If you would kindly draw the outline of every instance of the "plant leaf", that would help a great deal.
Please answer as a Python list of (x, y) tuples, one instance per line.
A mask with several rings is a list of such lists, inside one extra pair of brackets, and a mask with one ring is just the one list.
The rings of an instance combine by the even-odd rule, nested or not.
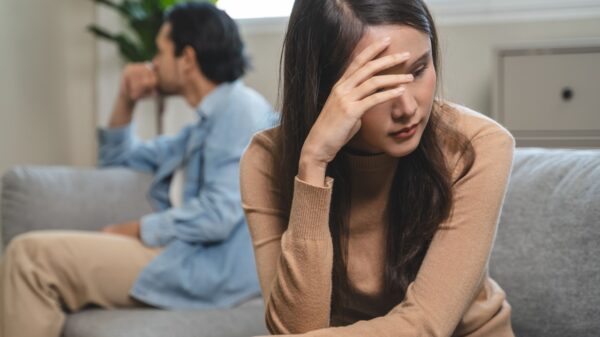
[(123, 34), (119, 34), (115, 36), (121, 54), (130, 62), (144, 62), (150, 59), (145, 55), (144, 51), (131, 40)]
[(143, 3), (136, 1), (124, 0), (121, 6), (126, 14), (124, 15), (126, 19), (131, 20), (133, 19), (138, 20), (144, 20), (149, 14), (145, 7)]
[(116, 38), (115, 36), (104, 29), (96, 25), (89, 25), (88, 24), (87, 29), (96, 36), (102, 38), (111, 40), (115, 40)]
[(127, 15), (127, 14), (122, 6), (123, 5), (116, 4), (115, 2), (108, 0), (92, 0), (98, 4), (104, 5), (117, 11), (122, 15)]

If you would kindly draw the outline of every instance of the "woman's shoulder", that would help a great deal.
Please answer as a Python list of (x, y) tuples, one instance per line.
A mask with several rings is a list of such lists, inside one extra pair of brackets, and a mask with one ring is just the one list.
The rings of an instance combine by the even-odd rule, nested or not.
[(513, 138), (509, 131), (495, 120), (481, 113), (462, 105), (450, 102), (444, 102), (442, 105), (442, 118), (446, 119), (454, 128), (472, 142), (480, 139), (489, 137), (508, 138), (512, 139)]
[(242, 157), (240, 165), (243, 172), (253, 167), (265, 167), (265, 164), (269, 165), (276, 162), (277, 151), (276, 150), (279, 138), (280, 128), (277, 126), (272, 128), (266, 129), (255, 134), (252, 138), (247, 148)]
[(276, 126), (271, 128), (265, 129), (261, 131), (254, 134), (251, 140), (247, 151), (250, 150), (269, 153), (274, 154), (276, 146), (278, 143), (280, 131), (280, 126)]
[(513, 156), (515, 142), (513, 137), (507, 129), (492, 119), (474, 110), (458, 104), (450, 103), (444, 103), (441, 110), (442, 117), (453, 129), (461, 134), (467, 142), (466, 146), (449, 146), (452, 142), (445, 143), (444, 150), (450, 167), (453, 167), (453, 178), (458, 179), (463, 176), (463, 169), (471, 170), (477, 167), (490, 166), (487, 164), (502, 160), (510, 161)]

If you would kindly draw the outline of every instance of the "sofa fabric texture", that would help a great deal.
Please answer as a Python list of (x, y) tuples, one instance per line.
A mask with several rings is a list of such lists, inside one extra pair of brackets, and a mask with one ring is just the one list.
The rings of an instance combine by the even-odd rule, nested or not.
[(600, 330), (600, 150), (517, 149), (508, 191), (501, 216), (495, 245), (490, 262), (491, 274), (507, 293), (507, 298), (513, 309), (512, 323), (516, 336), (531, 337), (537, 336), (556, 337), (572, 336), (585, 337), (599, 336)]
[(11, 169), (2, 178), (1, 218), (4, 248), (8, 241), (18, 234), (34, 230), (68, 229), (97, 230), (106, 225), (127, 221), (137, 218), (152, 211), (146, 195), (153, 176), (121, 168), (95, 169), (82, 169), (62, 167), (23, 166)]
[(99, 309), (85, 310), (70, 316), (67, 321), (63, 335), (65, 337), (144, 337), (151, 336), (188, 337), (192, 336), (209, 337), (244, 337), (268, 334), (264, 324), (262, 299), (257, 298), (235, 308), (226, 310), (206, 310), (202, 311), (192, 310), (167, 311), (151, 309), (103, 310)]

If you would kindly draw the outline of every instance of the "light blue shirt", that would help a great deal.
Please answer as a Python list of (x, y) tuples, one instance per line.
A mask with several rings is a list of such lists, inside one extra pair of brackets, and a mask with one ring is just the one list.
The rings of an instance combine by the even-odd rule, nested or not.
[[(154, 178), (149, 191), (149, 198), (156, 212), (144, 216), (141, 220), (141, 239), (149, 247), (166, 247), (140, 274), (131, 291), (132, 296), (151, 305), (166, 308), (227, 308), (260, 294), (250, 237), (241, 206), (239, 187), (239, 162), (242, 154), (254, 133), (274, 124), (274, 112), (265, 99), (240, 81), (220, 85), (204, 98), (197, 109), (198, 120), (195, 124), (187, 126), (176, 136), (162, 136), (148, 142), (140, 142), (134, 135), (133, 125), (99, 130), (100, 151), (99, 156), (100, 166), (123, 166), (153, 174)], [(182, 167), (184, 171), (183, 205), (178, 208), (172, 208), (169, 197), (169, 186), (175, 170)]]

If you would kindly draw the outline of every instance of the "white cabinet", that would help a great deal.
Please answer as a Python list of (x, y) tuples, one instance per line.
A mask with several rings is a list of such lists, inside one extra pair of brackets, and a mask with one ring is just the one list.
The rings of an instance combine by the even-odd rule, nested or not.
[(594, 44), (564, 45), (556, 47), (519, 47), (499, 49), (496, 54), (497, 58), (496, 81), (494, 92), (494, 117), (512, 132), (517, 141), (517, 146), (568, 147), (600, 147), (600, 43)]

